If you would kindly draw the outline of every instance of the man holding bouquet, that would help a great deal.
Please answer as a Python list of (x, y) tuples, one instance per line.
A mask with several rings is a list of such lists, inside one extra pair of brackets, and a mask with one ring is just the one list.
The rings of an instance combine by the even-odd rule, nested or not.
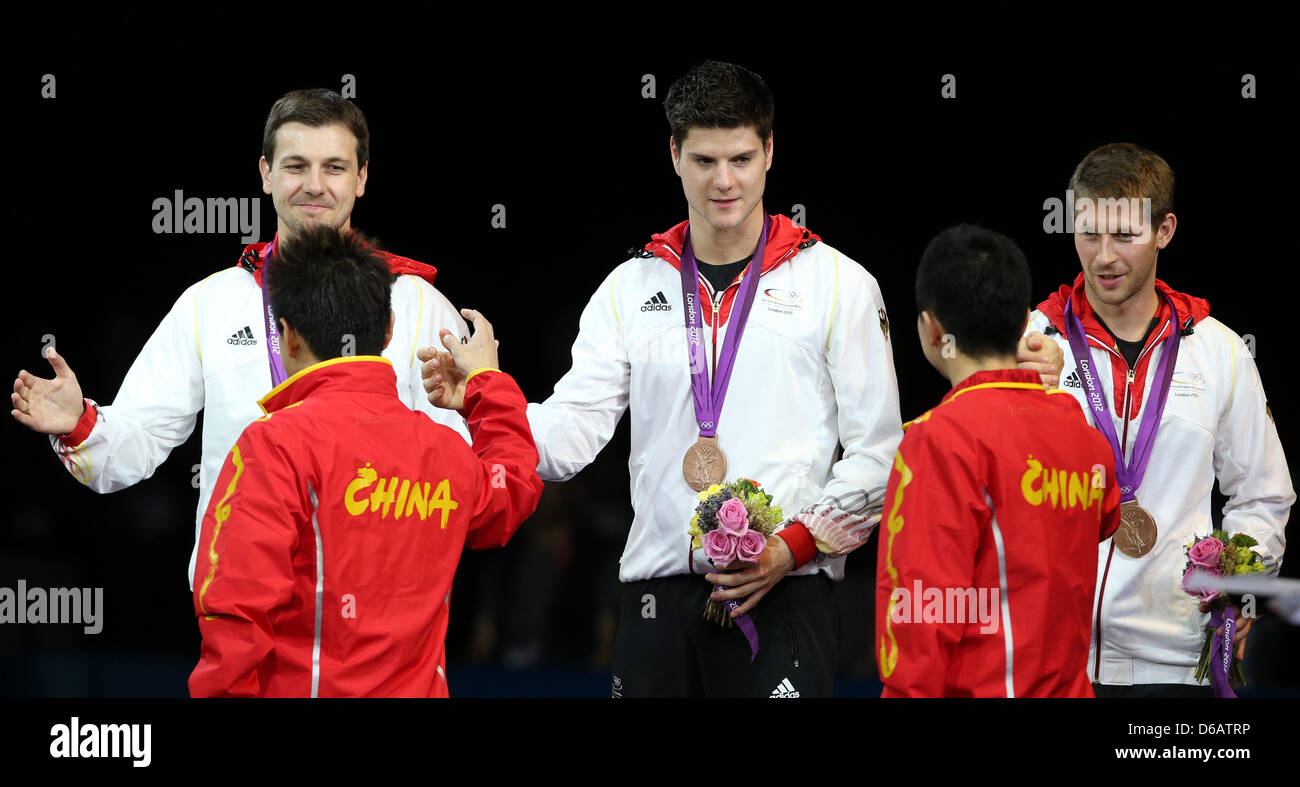
[[(737, 65), (710, 61), (695, 68), (672, 85), (664, 102), (670, 128), (669, 152), (688, 204), (688, 219), (658, 235), (606, 277), (583, 311), (570, 369), (545, 402), (528, 407), (543, 480), (567, 480), (591, 462), (611, 437), (625, 410), (631, 409), (630, 481), (635, 514), (620, 565), (620, 626), (615, 645), (612, 693), (616, 696), (830, 696), (836, 668), (839, 622), (830, 582), (843, 576), (843, 556), (864, 542), (875, 522), (840, 528), (841, 514), (878, 507), (900, 432), (898, 396), (884, 303), (876, 280), (859, 265), (786, 216), (769, 214), (763, 204), (766, 175), (773, 162), (773, 97), (760, 76)], [(709, 562), (695, 510), (742, 497), (751, 520), (779, 509), (795, 515), (785, 528), (764, 537), (762, 551), (749, 561)], [(722, 604), (734, 620), (747, 615), (757, 639), (701, 618), (706, 606)], [(426, 363), (426, 386), (436, 404), (449, 381), (438, 357)], [(812, 528), (800, 521), (813, 515), (820, 515)]]
[[(1178, 224), (1173, 209), (1174, 174), (1161, 156), (1130, 144), (1109, 144), (1093, 150), (1078, 165), (1069, 183), (1076, 200), (1074, 242), (1083, 271), (1037, 307), (1030, 326), (1051, 335), (1065, 352), (1064, 385), (1113, 449), (1124, 503), (1123, 523), (1113, 539), (1100, 546), (1089, 671), (1099, 696), (1209, 696), (1212, 690), (1195, 679), (1207, 615), (1180, 587), (1189, 543), (1212, 534), (1211, 495), (1215, 478), (1227, 499), (1220, 530), (1250, 536), (1269, 572), (1280, 569), (1285, 544), (1284, 529), (1295, 495), (1286, 462), (1251, 351), (1239, 336), (1211, 316), (1208, 301), (1176, 291), (1156, 278), (1157, 255), (1170, 244)], [(1240, 619), (1239, 636), (1244, 637), (1250, 621)]]

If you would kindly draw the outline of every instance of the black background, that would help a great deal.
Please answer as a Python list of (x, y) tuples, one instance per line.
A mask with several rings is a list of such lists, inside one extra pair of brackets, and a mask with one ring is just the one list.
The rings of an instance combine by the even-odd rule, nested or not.
[[(7, 71), (6, 94), (20, 116), (23, 145), (13, 146), (5, 307), (9, 324), (0, 368), (48, 374), (41, 337), (51, 333), (90, 397), (109, 404), (138, 350), (185, 287), (238, 259), (238, 235), (155, 235), (151, 204), (159, 196), (262, 197), (257, 162), (266, 111), (288, 89), (340, 86), (350, 73), (372, 134), (369, 180), (352, 222), (393, 251), (437, 266), (439, 288), (454, 304), (484, 310), (501, 341), (501, 364), (539, 401), (567, 368), (579, 313), (597, 284), (633, 248), (686, 217), (685, 202), (669, 158), (662, 99), (673, 79), (706, 56), (741, 62), (764, 75), (776, 96), (775, 151), (764, 204), (773, 213), (804, 205), (808, 227), (877, 277), (890, 313), (904, 420), (931, 407), (948, 387), (925, 363), (914, 338), (914, 263), (933, 234), (958, 221), (977, 221), (1016, 238), (1031, 260), (1036, 299), (1073, 278), (1080, 268), (1069, 236), (1043, 233), (1043, 201), (1062, 197), (1074, 164), (1097, 144), (1129, 140), (1162, 153), (1177, 174), (1177, 237), (1160, 256), (1159, 276), (1176, 288), (1209, 299), (1213, 314), (1240, 334), (1251, 334), (1284, 447), (1295, 450), (1289, 319), (1294, 280), (1286, 203), (1294, 176), (1288, 78), (1257, 54), (1190, 54), (1157, 63), (1085, 62), (1059, 53), (993, 66), (986, 57), (930, 49), (886, 56), (859, 49), (822, 50), (803, 37), (756, 51), (739, 43), (672, 49), (648, 37), (626, 46), (544, 38), (508, 46), (480, 37), (453, 53), (443, 36), (399, 57), (373, 46), (350, 54), (339, 46), (244, 42), (211, 56), (127, 57), (113, 47), (51, 50)], [(182, 696), (199, 647), (185, 571), (192, 546), (200, 427), (147, 482), (104, 497), (79, 486), (60, 466), (44, 438), (5, 418), (0, 525), (0, 586), (105, 587), (104, 632), (92, 638), (73, 626), (6, 626), (0, 629), (0, 696)], [(453, 695), (602, 695), (608, 692), (606, 606), (628, 521), (626, 424), (596, 462), (568, 485), (549, 486), (540, 514), (499, 554), (467, 554), (457, 579), (448, 664)], [(874, 540), (851, 559), (839, 592), (845, 627), (841, 669), (845, 695), (877, 693), (870, 645)], [(1265, 617), (1252, 634), (1248, 668), (1258, 693), (1300, 695), (1297, 631)], [(262, 240), (274, 233), (275, 213), (262, 198)], [(1257, 76), (1259, 99), (1242, 99), (1242, 74)], [(942, 75), (956, 75), (957, 98), (940, 98)], [(507, 228), (491, 228), (493, 204), (506, 205)], [(57, 77), (57, 98), (40, 97), (45, 73)], [(647, 73), (656, 79), (656, 98), (641, 96)], [(1293, 559), (1282, 574), (1300, 576)]]

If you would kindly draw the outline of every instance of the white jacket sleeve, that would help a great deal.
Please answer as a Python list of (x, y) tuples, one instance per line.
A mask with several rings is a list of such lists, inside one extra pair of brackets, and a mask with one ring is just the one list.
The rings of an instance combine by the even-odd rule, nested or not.
[[(421, 370), (423, 365), (416, 355), (418, 348), (431, 346), (442, 350), (440, 331), (445, 328), (460, 338), (469, 338), (468, 326), (457, 310), (443, 294), (427, 281), (418, 276), (407, 274), (403, 278), (410, 279), (418, 290), (417, 295), (411, 302), (417, 309), (404, 317), (415, 324), (413, 345), (409, 348), (394, 348), (393, 361), (408, 362), (410, 366), (405, 403), (414, 410), (424, 412), (433, 420), (456, 431), (467, 443), (471, 442), (466, 422), (456, 411), (437, 407), (428, 402), (428, 392), (424, 388)], [(402, 319), (404, 315), (397, 315), (397, 319)]]
[(1232, 370), (1221, 381), (1231, 386), (1227, 404), (1221, 415), (1215, 436), (1214, 467), (1221, 491), (1228, 497), (1223, 513), (1222, 528), (1230, 534), (1245, 533), (1258, 540), (1257, 550), (1273, 574), (1280, 570), (1285, 546), (1285, 526), (1296, 497), (1276, 427), (1267, 412), (1265, 395), (1254, 359), (1240, 337), (1224, 327), (1229, 336), (1232, 353)]
[[(825, 353), (837, 405), (839, 437), (844, 453), (831, 469), (831, 479), (822, 491), (819, 504), (804, 513), (832, 515), (799, 517), (813, 532), (821, 547), (835, 546), (833, 554), (845, 554), (864, 544), (880, 518), (880, 503), (902, 435), (897, 382), (887, 330), (887, 318), (878, 284), (859, 264), (836, 253), (837, 295)], [(867, 516), (865, 528), (859, 518), (839, 516), (845, 512)], [(831, 527), (830, 531), (818, 532), (818, 525)]]
[(570, 479), (591, 462), (610, 439), (629, 402), (630, 366), (614, 298), (614, 283), (620, 269), (615, 269), (595, 292), (581, 315), (578, 336), (572, 348), (573, 365), (555, 386), (554, 393), (543, 403), (528, 404), (528, 417), (540, 458), (538, 472), (544, 481), (562, 481)]
[(174, 447), (184, 442), (191, 435), (204, 402), (204, 376), (196, 332), (197, 297), (211, 277), (189, 287), (178, 299), (141, 350), (127, 374), (111, 406), (95, 407), (97, 414), (89, 435), (74, 444), (75, 434), (62, 438), (51, 435), (50, 442), (60, 459), (76, 479), (99, 494), (120, 490), (150, 477)]

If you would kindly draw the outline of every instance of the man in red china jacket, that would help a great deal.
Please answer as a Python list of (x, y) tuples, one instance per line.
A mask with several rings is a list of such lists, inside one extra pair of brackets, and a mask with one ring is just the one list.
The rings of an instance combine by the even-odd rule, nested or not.
[(1089, 426), (1072, 397), (1060, 390), (1044, 391), (1036, 373), (1016, 369), (1015, 348), (1029, 315), (1030, 274), (1023, 254), (1008, 237), (965, 224), (938, 235), (925, 251), (917, 275), (918, 332), (928, 361), (954, 385), (939, 405), (908, 424), (895, 459), (886, 494), (878, 552), (876, 643), (884, 697), (1094, 696), (1086, 671), (1098, 542), (1110, 536), (1119, 524), (1119, 492), (1114, 480), (1114, 459), (1106, 442)]
[(392, 363), (379, 355), (391, 335), (390, 270), (360, 236), (323, 227), (283, 245), (270, 259), (270, 306), (282, 325), (282, 359), (291, 377), (259, 401), (267, 416), (246, 427), (227, 457), (203, 521), (194, 584), (195, 607), (203, 640), (200, 660), (188, 683), (193, 696), (448, 696), (444, 652), (451, 584), (463, 546), (479, 549), (504, 545), (537, 504), (543, 486), (536, 472), (538, 457), (526, 420), (526, 400), (512, 379), (498, 370), (491, 326), (474, 311), (475, 337), (465, 346), (447, 332), (443, 340), (467, 376), (456, 399), (474, 442), (472, 448), (452, 430), (411, 409), (397, 397)]

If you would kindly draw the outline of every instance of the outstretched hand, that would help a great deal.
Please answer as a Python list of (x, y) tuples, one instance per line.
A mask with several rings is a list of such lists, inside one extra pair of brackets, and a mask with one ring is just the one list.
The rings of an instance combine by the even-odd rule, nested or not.
[(417, 350), (417, 356), (422, 362), (421, 373), (430, 404), (441, 408), (459, 410), (463, 408), (467, 379), (470, 374), (483, 368), (497, 368), (499, 341), (495, 340), (492, 326), (478, 311), (463, 308), (460, 313), (473, 323), (473, 336), (463, 345), (455, 334), (445, 328), (439, 332), (445, 350), (428, 347)]
[(13, 386), (11, 415), (22, 424), (40, 433), (55, 435), (64, 435), (73, 431), (82, 415), (85, 407), (81, 389), (75, 375), (61, 356), (50, 345), (44, 353), (55, 374), (53, 379), (38, 378), (25, 370), (21, 370)]
[(1017, 351), (1018, 368), (1038, 372), (1043, 385), (1049, 389), (1058, 387), (1064, 364), (1064, 354), (1060, 346), (1040, 332), (1033, 331), (1020, 339)]

